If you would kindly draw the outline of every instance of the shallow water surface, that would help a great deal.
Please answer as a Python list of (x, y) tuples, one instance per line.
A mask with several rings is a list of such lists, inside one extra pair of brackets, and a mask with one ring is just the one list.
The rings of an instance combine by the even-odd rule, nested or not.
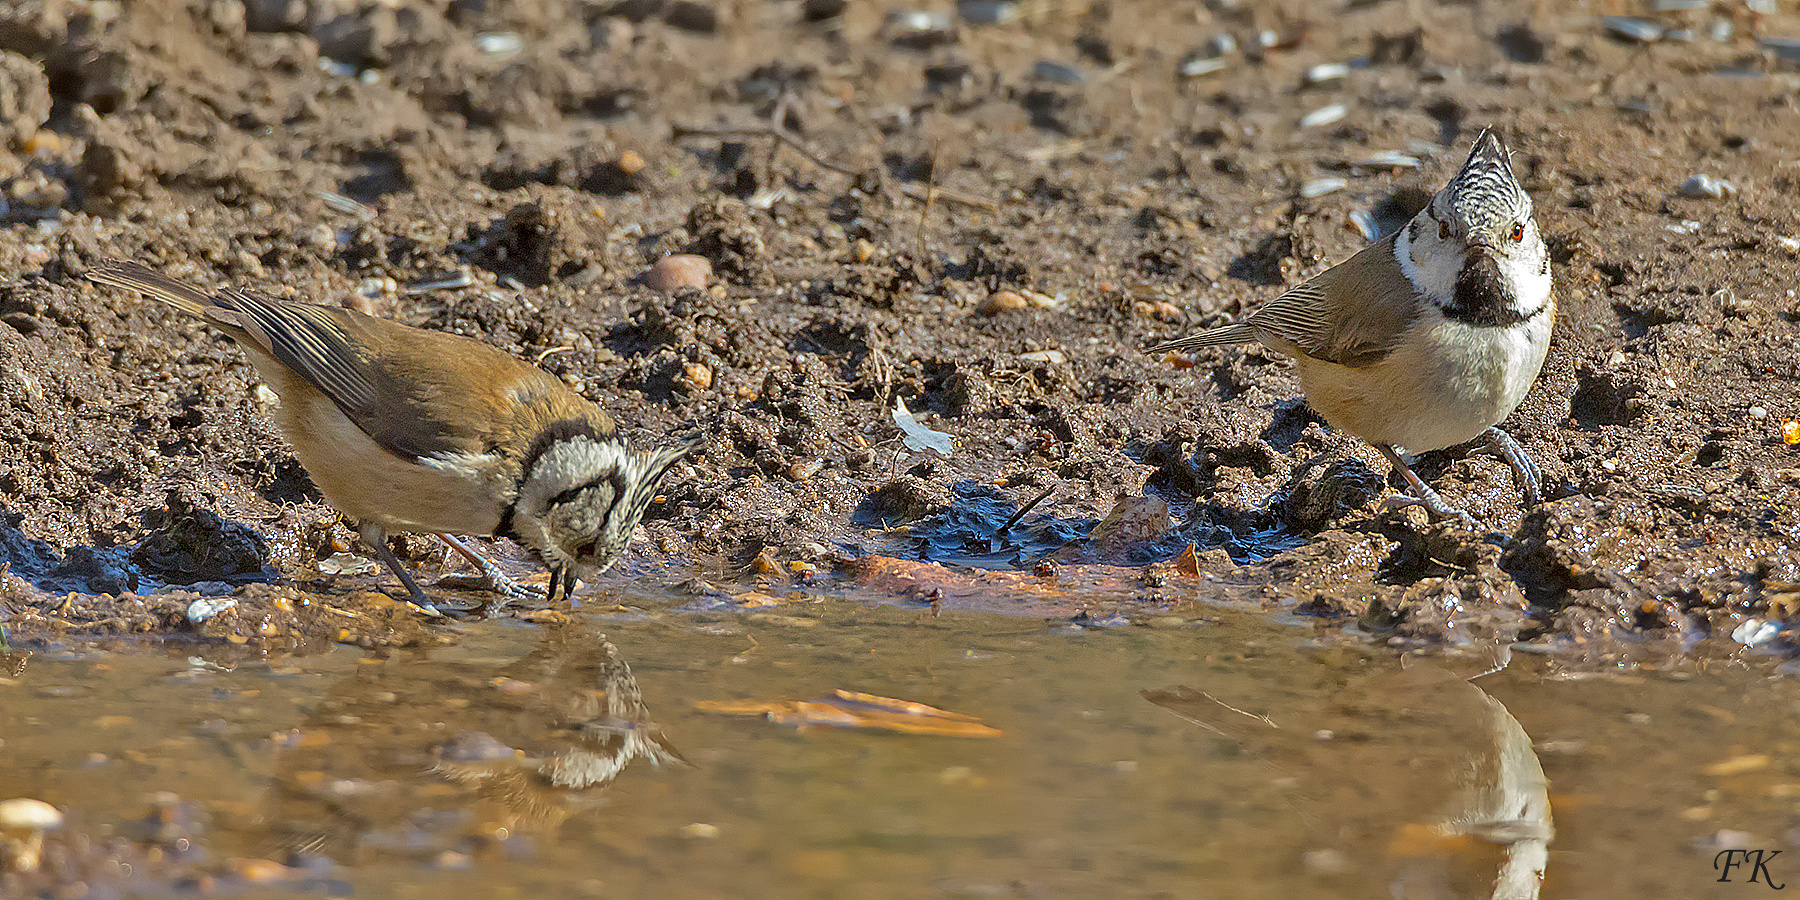
[[(205, 888), (237, 896), (480, 897), (1533, 897), (1543, 870), (1545, 897), (1742, 896), (1748, 868), (1723, 885), (1713, 865), (1720, 849), (1785, 850), (1800, 780), (1789, 760), (1799, 737), (1793, 680), (1762, 663), (1700, 657), (1679, 671), (1576, 676), (1531, 653), (1471, 683), (1479, 661), (1402, 659), (1387, 650), (1312, 644), (1312, 631), (1246, 611), (1197, 608), (1150, 626), (1079, 629), (1027, 619), (829, 600), (758, 614), (685, 611), (656, 601), (555, 626), (472, 623), (457, 647), (378, 655), (343, 647), (318, 656), (225, 664), (192, 647), (110, 652), (40, 651), (0, 685), (0, 797), (35, 796), (70, 811), (71, 824), (51, 841), (44, 873), (0, 883), (0, 894), (30, 896), (49, 881), (86, 881), (98, 896), (180, 896)], [(980, 719), (1003, 733), (981, 738), (786, 725), (705, 711), (696, 704), (817, 699), (839, 688), (919, 702)], [(1767, 867), (1777, 881), (1800, 880), (1783, 855)]]

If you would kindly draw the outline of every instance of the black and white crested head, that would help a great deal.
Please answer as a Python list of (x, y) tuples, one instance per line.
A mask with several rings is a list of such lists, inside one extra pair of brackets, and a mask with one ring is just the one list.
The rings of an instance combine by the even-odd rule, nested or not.
[(667, 471), (690, 452), (692, 445), (635, 453), (617, 436), (584, 428), (554, 427), (543, 436), (527, 461), (510, 521), (510, 535), (552, 571), (551, 601), (559, 584), (566, 593), (578, 575), (591, 576), (608, 568), (619, 559)]
[(1508, 149), (1492, 130), (1485, 130), (1477, 138), (1467, 160), (1434, 201), (1439, 203), (1447, 217), (1471, 231), (1509, 227), (1515, 219), (1531, 217), (1531, 200), (1513, 174)]
[(1531, 199), (1513, 173), (1507, 148), (1493, 130), (1482, 131), (1461, 169), (1397, 237), (1395, 251), (1404, 274), (1422, 294), (1449, 319), (1475, 327), (1507, 327), (1531, 321), (1549, 309), (1551, 282), (1547, 251), (1534, 218)]

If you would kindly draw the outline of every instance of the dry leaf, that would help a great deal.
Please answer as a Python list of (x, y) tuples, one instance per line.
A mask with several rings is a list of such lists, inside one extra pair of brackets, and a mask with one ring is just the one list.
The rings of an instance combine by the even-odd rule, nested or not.
[(830, 696), (810, 701), (699, 701), (694, 706), (702, 711), (734, 715), (765, 716), (773, 722), (805, 728), (818, 727), (847, 727), (872, 728), (903, 733), (966, 737), (991, 737), (1003, 733), (973, 717), (940, 709), (920, 703), (837, 689)]
[(905, 446), (914, 451), (930, 450), (944, 457), (952, 455), (955, 449), (954, 441), (951, 435), (927, 427), (920, 423), (905, 406), (903, 400), (896, 396), (892, 416), (895, 423), (903, 433)]

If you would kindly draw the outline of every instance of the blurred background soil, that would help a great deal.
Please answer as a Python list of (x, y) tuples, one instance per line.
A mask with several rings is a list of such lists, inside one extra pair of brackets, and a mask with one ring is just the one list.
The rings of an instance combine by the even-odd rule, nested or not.
[[(1233, 588), (1309, 614), (1426, 642), (1522, 632), (1608, 652), (1643, 634), (1677, 647), (1701, 632), (1780, 633), (1800, 602), (1800, 452), (1783, 430), (1799, 413), (1800, 12), (1777, 2), (1193, 2), (1189, 0), (606, 0), (359, 2), (352, 0), (19, 0), (0, 8), (0, 541), (11, 569), (0, 595), (18, 617), (66, 591), (124, 596), (192, 582), (200, 595), (273, 580), (327, 584), (354, 541), (310, 485), (268, 417), (275, 399), (227, 339), (142, 298), (85, 286), (79, 274), (103, 258), (126, 256), (206, 284), (246, 286), (477, 337), (544, 366), (599, 401), (645, 446), (700, 432), (704, 450), (668, 484), (622, 572), (719, 595), (841, 575), (888, 588), (870, 554), (1007, 568), (1048, 579), (1061, 566), (1150, 566), (1115, 579), (1145, 609)], [(1552, 248), (1561, 315), (1543, 377), (1507, 426), (1546, 471), (1552, 502), (1524, 511), (1506, 465), (1484, 454), (1430, 453), (1419, 471), (1503, 537), (1485, 537), (1378, 507), (1395, 486), (1378, 454), (1307, 411), (1288, 363), (1255, 347), (1210, 351), (1193, 360), (1145, 353), (1154, 342), (1231, 318), (1351, 253), (1445, 182), (1483, 127), (1506, 138)], [(184, 627), (179, 602), (90, 615), (125, 631)], [(892, 415), (898, 402), (957, 443), (949, 457), (909, 449)], [(676, 252), (707, 259), (705, 286), (672, 289), (645, 270)], [(402, 540), (400, 552), (428, 572), (443, 562), (429, 541)]]

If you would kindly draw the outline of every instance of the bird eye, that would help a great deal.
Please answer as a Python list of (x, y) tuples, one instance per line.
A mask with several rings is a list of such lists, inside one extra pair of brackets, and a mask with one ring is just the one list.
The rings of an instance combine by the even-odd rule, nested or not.
[(1451, 231), (1449, 224), (1443, 221), (1439, 221), (1440, 240), (1445, 240), (1449, 239)]
[(1511, 240), (1516, 243), (1522, 241), (1525, 234), (1525, 227), (1523, 223), (1516, 223), (1513, 228), (1511, 234)]

